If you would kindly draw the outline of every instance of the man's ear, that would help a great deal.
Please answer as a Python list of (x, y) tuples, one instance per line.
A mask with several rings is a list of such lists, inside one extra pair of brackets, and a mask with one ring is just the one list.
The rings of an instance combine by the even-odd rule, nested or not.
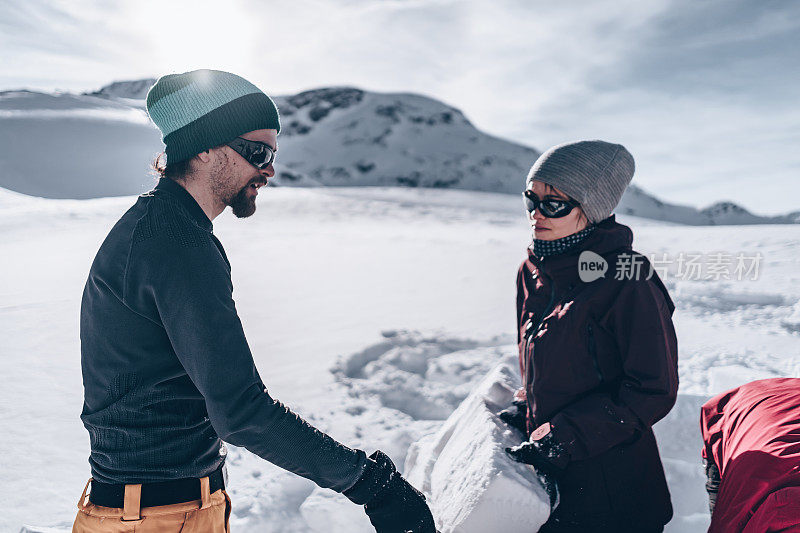
[(206, 150), (202, 152), (201, 152), (194, 157), (197, 157), (201, 161), (205, 163), (207, 163), (211, 160), (212, 156), (210, 150)]

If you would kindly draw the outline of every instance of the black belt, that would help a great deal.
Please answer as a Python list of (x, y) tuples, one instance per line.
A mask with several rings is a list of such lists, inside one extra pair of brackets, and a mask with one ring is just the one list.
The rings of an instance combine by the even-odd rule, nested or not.
[[(201, 499), (200, 478), (184, 478), (180, 479), (158, 482), (143, 483), (141, 489), (141, 496), (140, 507), (146, 507), (176, 504)], [(121, 509), (124, 505), (124, 492), (125, 484), (109, 484), (92, 480), (89, 500), (96, 505)], [(225, 488), (223, 472), (224, 462), (217, 470), (208, 475), (211, 494)]]

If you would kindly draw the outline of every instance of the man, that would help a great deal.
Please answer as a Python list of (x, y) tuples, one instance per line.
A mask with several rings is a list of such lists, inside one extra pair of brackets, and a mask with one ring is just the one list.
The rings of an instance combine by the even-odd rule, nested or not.
[(773, 378), (754, 381), (715, 396), (702, 406), (700, 424), (704, 445), (702, 453), (708, 479), (706, 486), (709, 496), (709, 507), (712, 513), (709, 533), (759, 533), (767, 531), (800, 532), (800, 378)]
[(94, 260), (84, 292), (81, 313), (81, 342), (85, 400), (81, 418), (90, 435), (91, 493), (82, 495), (73, 531), (204, 531), (229, 531), (230, 500), (224, 490), (225, 441), (246, 448), (274, 464), (340, 492), (364, 508), (377, 531), (434, 532), (433, 519), (422, 495), (403, 479), (387, 456), (378, 450), (368, 458), (363, 451), (348, 448), (313, 427), (269, 395), (254, 364), (232, 297), (231, 268), (222, 245), (212, 233), (212, 221), (229, 205), (238, 218), (253, 215), (258, 189), (272, 177), (280, 123), (274, 101), (245, 79), (223, 71), (201, 70), (161, 77), (147, 94), (147, 110), (163, 134), (167, 159), (157, 186), (138, 200), (113, 227)]

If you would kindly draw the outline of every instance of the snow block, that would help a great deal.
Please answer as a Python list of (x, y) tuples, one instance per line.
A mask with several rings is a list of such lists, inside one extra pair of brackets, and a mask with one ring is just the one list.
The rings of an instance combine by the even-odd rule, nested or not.
[(326, 489), (317, 488), (303, 503), (300, 507), (300, 513), (307, 526), (315, 533), (374, 533), (375, 530), (364, 511), (363, 506), (355, 505), (345, 497), (333, 491)]
[(425, 437), (411, 445), (405, 463), (405, 475), (410, 483), (425, 493), (439, 529), (442, 533), (478, 533), (493, 531), (529, 533), (538, 530), (547, 520), (550, 514), (550, 498), (532, 467), (512, 461), (503, 450), (507, 447), (517, 445), (523, 440), (519, 433), (509, 428), (494, 414), (511, 404), (514, 391), (519, 387), (516, 368), (516, 357), (509, 358), (489, 372), (485, 378), (459, 406), (436, 433)]

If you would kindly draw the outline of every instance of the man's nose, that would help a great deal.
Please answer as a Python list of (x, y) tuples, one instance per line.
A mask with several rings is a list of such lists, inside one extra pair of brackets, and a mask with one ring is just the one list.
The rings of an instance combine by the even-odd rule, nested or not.
[(261, 170), (262, 175), (263, 175), (268, 178), (274, 177), (275, 173), (275, 172), (273, 164), (271, 164), (266, 167), (262, 169)]

